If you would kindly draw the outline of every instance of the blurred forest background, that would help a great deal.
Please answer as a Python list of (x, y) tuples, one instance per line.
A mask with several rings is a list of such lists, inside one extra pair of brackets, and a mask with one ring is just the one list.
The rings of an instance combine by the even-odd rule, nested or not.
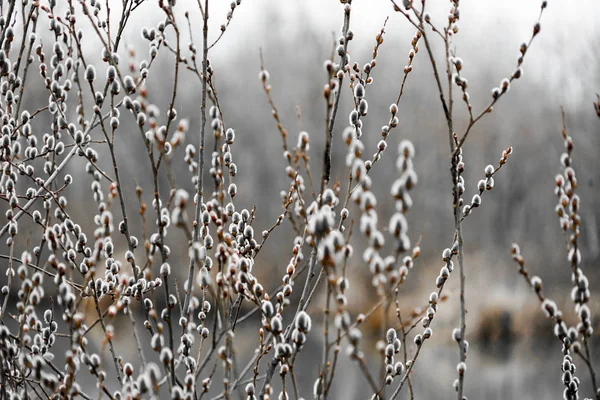
[[(542, 29), (525, 58), (523, 77), (511, 85), (511, 89), (472, 132), (464, 149), (467, 193), (473, 193), (487, 163), (496, 165), (503, 149), (513, 145), (514, 153), (496, 178), (496, 187), (464, 225), (467, 277), (467, 338), (471, 343), (465, 394), (474, 399), (528, 399), (557, 398), (562, 391), (560, 379), (561, 346), (552, 334), (552, 324), (541, 313), (538, 300), (524, 282), (510, 256), (510, 243), (519, 242), (530, 272), (544, 279), (546, 293), (574, 320), (569, 294), (571, 273), (566, 259), (565, 240), (555, 213), (554, 176), (560, 171), (559, 156), (562, 151), (560, 105), (565, 107), (569, 131), (575, 141), (574, 162), (580, 183), (583, 267), (590, 281), (595, 322), (600, 316), (600, 122), (591, 105), (600, 89), (600, 3), (590, 0), (550, 3), (542, 19)], [(268, 228), (281, 212), (280, 191), (289, 189), (279, 135), (258, 77), (260, 47), (271, 78), (272, 94), (293, 144), (300, 129), (311, 133), (311, 168), (318, 177), (325, 134), (325, 102), (321, 94), (326, 78), (322, 63), (330, 57), (342, 23), (342, 6), (335, 0), (246, 0), (238, 7), (224, 37), (209, 54), (226, 127), (236, 129), (235, 157), (239, 168), (237, 208), (257, 206), (258, 231)], [(388, 190), (395, 177), (395, 148), (401, 139), (410, 139), (416, 146), (415, 170), (420, 175), (409, 217), (410, 233), (414, 242), (421, 233), (422, 254), (401, 293), (401, 307), (406, 310), (425, 305), (439, 269), (441, 251), (452, 243), (453, 225), (449, 154), (444, 118), (424, 44), (416, 56), (399, 109), (400, 125), (389, 138), (391, 149), (373, 171), (374, 191), (378, 196), (381, 216), (391, 215), (394, 204)], [(461, 28), (454, 40), (457, 55), (461, 57), (476, 113), (491, 101), (491, 90), (514, 70), (520, 44), (529, 38), (539, 11), (539, 1), (470, 1), (461, 4)], [(349, 47), (351, 61), (369, 62), (376, 36), (388, 15), (387, 30), (367, 97), (370, 107), (363, 127), (367, 158), (375, 152), (381, 128), (389, 120), (389, 107), (398, 94), (414, 28), (384, 0), (354, 0), (351, 23), (355, 36)], [(435, 332), (415, 370), (415, 394), (422, 399), (455, 398), (451, 387), (458, 355), (450, 333), (458, 322), (458, 276), (450, 277), (449, 297), (433, 327)], [(150, 203), (151, 176), (138, 134), (122, 128), (118, 155), (131, 209), (135, 209), (135, 183), (147, 189), (143, 198)], [(276, 288), (290, 253), (294, 233), (289, 226), (282, 226), (258, 258), (255, 273)], [(164, 17), (152, 0), (133, 15), (124, 43), (136, 53), (132, 60), (123, 46), (122, 61), (139, 63), (148, 53), (148, 43), (139, 36), (142, 27), (155, 27)], [(198, 144), (200, 83), (189, 71), (184, 71), (178, 90), (177, 114), (190, 122), (189, 142)], [(149, 100), (166, 112), (173, 75), (173, 55), (162, 50), (149, 74)], [(94, 229), (87, 205), (94, 206), (81, 159), (68, 170), (78, 182), (65, 195), (82, 201), (69, 204), (71, 216), (85, 228)], [(357, 250), (351, 266), (351, 285), (358, 295), (349, 295), (354, 315), (365, 311), (375, 299), (367, 266), (360, 264), (361, 245), (356, 242)], [(341, 136), (351, 104), (351, 93), (345, 85), (334, 137), (333, 178), (346, 181), (345, 148)], [(344, 355), (336, 393), (342, 398), (361, 398), (362, 378)], [(177, 7), (183, 27), (185, 10), (189, 8), (197, 47), (201, 46), (201, 20), (194, 1), (179, 1)], [(215, 38), (230, 6), (228, 1), (212, 1), (210, 19), (211, 38)], [(170, 162), (179, 185), (193, 191), (181, 149)], [(442, 0), (427, 3), (434, 23), (441, 26), (450, 3)], [(457, 132), (463, 132), (469, 119), (466, 107), (456, 96)], [(187, 245), (183, 235), (169, 238), (173, 253), (187, 257)], [(29, 110), (45, 103), (47, 96), (40, 87), (40, 95), (26, 94)], [(307, 395), (317, 371), (297, 371)], [(256, 342), (255, 328), (239, 341), (248, 343), (250, 352)], [(366, 327), (364, 334), (373, 338), (369, 351), (373, 351), (379, 323), (374, 322), (372, 333)], [(119, 335), (117, 323), (116, 346), (126, 351), (127, 334)], [(591, 393), (587, 371), (580, 369), (584, 392)], [(100, 58), (100, 50), (88, 41), (90, 58)], [(594, 360), (600, 360), (600, 342), (595, 341)], [(165, 174), (160, 186), (168, 193), (169, 184)], [(440, 42), (436, 56), (443, 63), (443, 49)], [(181, 281), (186, 270), (184, 261), (180, 267)], [(316, 299), (313, 312), (323, 303)]]

